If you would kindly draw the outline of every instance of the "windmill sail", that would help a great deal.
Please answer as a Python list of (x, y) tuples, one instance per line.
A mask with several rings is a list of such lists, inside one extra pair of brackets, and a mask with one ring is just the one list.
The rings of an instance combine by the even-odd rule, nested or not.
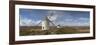
[(54, 21), (49, 20), (49, 21), (53, 26), (57, 26), (52, 22)]
[(42, 30), (49, 30), (50, 28), (50, 24), (55, 25), (53, 26), (57, 26), (53, 23), (54, 22), (49, 19), (54, 15), (54, 14), (53, 10), (51, 13), (50, 11), (50, 15), (44, 17), (42, 21), (40, 21), (37, 25), (43, 24), (40, 26), (42, 26)]

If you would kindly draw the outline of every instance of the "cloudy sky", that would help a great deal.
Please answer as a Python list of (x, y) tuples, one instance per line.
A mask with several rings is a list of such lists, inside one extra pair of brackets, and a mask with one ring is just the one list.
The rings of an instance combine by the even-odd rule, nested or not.
[[(19, 10), (20, 22), (20, 26), (34, 26), (41, 22), (44, 17), (48, 15), (50, 16), (51, 12), (53, 12), (53, 16), (52, 14), (50, 20), (54, 22), (53, 23), (57, 24), (55, 25), (59, 25), (59, 24), (63, 26), (89, 26), (90, 22), (90, 16), (88, 15), (90, 15), (88, 11), (71, 11), (65, 10), (67, 11), (59, 10), (50, 10), (36, 9), (24, 9), (20, 8)], [(40, 25), (41, 25), (41, 24), (40, 23)]]

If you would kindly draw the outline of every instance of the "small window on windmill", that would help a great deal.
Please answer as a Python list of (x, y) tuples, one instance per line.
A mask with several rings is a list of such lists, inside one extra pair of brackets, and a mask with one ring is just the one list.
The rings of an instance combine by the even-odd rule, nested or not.
[(44, 30), (44, 27), (43, 28)]

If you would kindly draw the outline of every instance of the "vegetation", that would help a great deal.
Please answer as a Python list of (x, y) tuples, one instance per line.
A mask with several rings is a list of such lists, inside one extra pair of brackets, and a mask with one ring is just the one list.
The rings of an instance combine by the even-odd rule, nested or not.
[(31, 35), (44, 35), (57, 34), (68, 34), (81, 33), (89, 33), (90, 31), (89, 32), (89, 27), (84, 26), (86, 27), (68, 27), (68, 26), (60, 28), (51, 27), (50, 30), (41, 30), (41, 27), (39, 26), (29, 26), (31, 27), (27, 26), (29, 27), (25, 26), (21, 26), (20, 29), (20, 36)]

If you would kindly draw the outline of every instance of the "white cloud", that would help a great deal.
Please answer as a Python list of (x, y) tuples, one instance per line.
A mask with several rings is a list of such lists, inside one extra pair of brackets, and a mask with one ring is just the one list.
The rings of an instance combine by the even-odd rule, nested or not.
[(63, 26), (89, 26), (90, 25), (89, 18), (85, 18), (81, 17), (79, 18), (75, 18), (75, 19), (70, 16), (68, 17), (67, 17), (63, 20), (57, 21), (56, 24), (58, 25), (59, 24)]
[(24, 18), (26, 19), (21, 19), (20, 22), (20, 26), (34, 26), (38, 24), (41, 20), (35, 21), (35, 20)]
[[(64, 15), (63, 12), (52, 11), (48, 11), (48, 16), (51, 21), (54, 21), (58, 19)], [(50, 15), (50, 13), (53, 13), (53, 15)]]
[(88, 18), (86, 18), (80, 17), (79, 20), (86, 21), (90, 19)]

